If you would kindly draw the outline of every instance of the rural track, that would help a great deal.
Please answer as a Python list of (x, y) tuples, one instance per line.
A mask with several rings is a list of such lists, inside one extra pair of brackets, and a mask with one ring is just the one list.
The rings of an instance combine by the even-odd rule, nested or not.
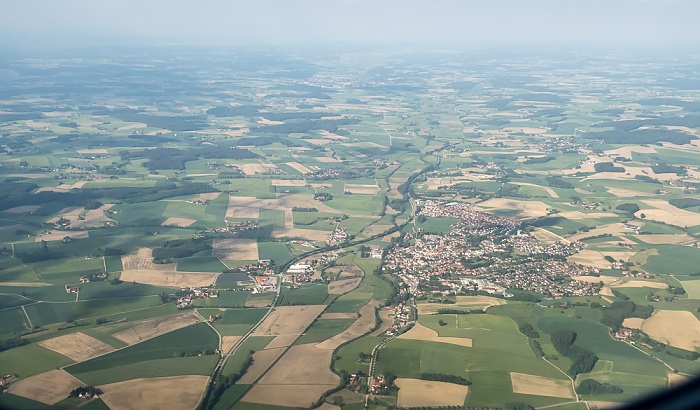
[[(222, 355), (214, 369), (207, 387), (197, 408), (199, 408), (210, 395), (216, 383), (218, 377), (221, 373), (229, 359), (248, 338), (272, 312), (274, 309), (281, 293), (282, 278), (280, 273), (278, 276), (279, 283), (278, 283), (276, 295), (271, 304), (270, 307), (264, 316), (238, 340), (230, 350)], [(221, 340), (221, 335), (217, 332)]]

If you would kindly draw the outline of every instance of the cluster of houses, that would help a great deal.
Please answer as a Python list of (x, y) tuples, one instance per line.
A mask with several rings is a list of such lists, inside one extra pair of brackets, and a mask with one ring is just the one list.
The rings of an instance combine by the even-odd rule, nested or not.
[(307, 283), (312, 282), (318, 277), (315, 273), (315, 267), (319, 264), (319, 260), (313, 259), (306, 259), (297, 262), (289, 267), (286, 272), (287, 276), (293, 284), (297, 286), (301, 283)]
[(347, 233), (347, 229), (345, 226), (338, 224), (333, 232), (331, 233), (325, 243), (330, 246), (342, 243), (346, 241), (348, 236)]
[(176, 300), (176, 306), (179, 308), (183, 308), (187, 307), (191, 304), (193, 300), (201, 298), (214, 298), (218, 297), (218, 291), (213, 291), (208, 287), (202, 287), (192, 288), (186, 287), (181, 289), (180, 296)]
[(8, 374), (3, 377), (0, 378), (0, 389), (4, 388), (11, 383), (18, 379), (19, 378), (15, 375)]
[(575, 142), (572, 137), (557, 137), (555, 138), (550, 138), (533, 140), (528, 142), (536, 143), (540, 151), (545, 152), (555, 152), (562, 151), (560, 152), (578, 153), (587, 149), (587, 145)]
[(505, 294), (505, 288), (538, 292), (552, 297), (594, 295), (598, 294), (600, 284), (571, 280), (571, 276), (598, 275), (597, 269), (568, 262), (564, 259), (582, 247), (581, 243), (544, 245), (525, 232), (519, 231), (517, 222), (477, 211), (465, 203), (449, 203), (429, 200), (417, 203), (421, 208), (419, 215), (434, 217), (451, 217), (460, 219), (448, 234), (437, 235), (418, 233), (408, 233), (405, 238), (407, 245), (394, 247), (385, 257), (384, 271), (400, 272), (400, 276), (418, 296), (424, 293), (451, 295), (468, 289), (460, 281), (436, 282), (432, 279), (456, 274), (473, 276), (487, 280), (491, 285), (482, 290), (495, 294)]
[[(385, 334), (388, 336), (394, 336), (403, 333), (408, 325), (413, 322), (410, 322), (411, 308), (408, 304), (404, 303), (399, 303), (393, 307), (394, 319), (394, 324), (390, 328), (386, 330)], [(386, 309), (392, 309), (390, 306)]]
[(319, 168), (307, 173), (302, 174), (302, 178), (313, 180), (340, 179), (343, 172), (341, 169), (332, 168), (324, 169)]

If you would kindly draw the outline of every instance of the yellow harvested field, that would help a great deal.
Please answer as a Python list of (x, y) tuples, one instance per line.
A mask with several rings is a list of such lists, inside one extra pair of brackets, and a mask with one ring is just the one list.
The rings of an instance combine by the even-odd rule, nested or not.
[(257, 351), (252, 355), (253, 363), (250, 367), (237, 383), (242, 384), (252, 384), (266, 372), (270, 367), (285, 351), (286, 347), (281, 347), (277, 348), (265, 348), (267, 349)]
[(222, 336), (221, 339), (222, 352), (225, 353), (229, 352), (233, 347), (241, 338), (241, 336)]
[(399, 339), (421, 340), (452, 344), (467, 347), (472, 347), (472, 339), (468, 338), (452, 337), (440, 337), (436, 331), (417, 323), (409, 331), (398, 336)]
[(243, 403), (255, 403), (300, 408), (308, 408), (325, 392), (337, 386), (335, 385), (254, 385), (241, 400)]
[(22, 206), (19, 206), (4, 210), (3, 212), (8, 213), (18, 214), (25, 213), (29, 213), (34, 212), (40, 208), (42, 206), (36, 205), (26, 205)]
[(46, 234), (44, 234), (35, 238), (35, 242), (48, 241), (57, 241), (62, 240), (66, 237), (70, 237), (70, 239), (84, 239), (89, 237), (89, 231), (85, 230), (81, 231), (74, 231), (52, 231)]
[(265, 125), (275, 125), (284, 124), (284, 122), (280, 121), (269, 120), (265, 118), (261, 118), (261, 119), (257, 121), (257, 123)]
[(361, 282), (362, 278), (344, 279), (333, 281), (328, 284), (328, 293), (331, 294), (338, 294), (338, 295), (346, 293), (356, 288)]
[[(258, 382), (258, 384), (287, 385), (331, 385), (336, 386), (339, 381), (339, 377), (330, 370), (331, 357), (334, 351), (318, 349), (310, 344), (305, 344), (291, 347)], [(312, 397), (310, 401), (316, 400)]]
[(229, 239), (215, 239), (212, 244), (212, 256), (227, 260), (253, 260), (257, 261), (259, 259), (257, 239), (231, 238)]
[(80, 154), (108, 154), (108, 151), (105, 149), (79, 149), (75, 151)]
[(49, 405), (53, 405), (68, 397), (71, 390), (85, 385), (63, 370), (56, 369), (39, 374), (19, 381), (10, 385), (8, 392), (20, 396), (44, 403)]
[(651, 281), (641, 280), (632, 280), (626, 281), (622, 280), (622, 281), (611, 283), (610, 286), (614, 288), (619, 287), (639, 288), (643, 287), (647, 287), (657, 289), (667, 289), (668, 285), (665, 283)]
[(281, 335), (277, 336), (270, 342), (266, 345), (266, 349), (272, 349), (291, 346), (296, 340), (300, 336), (296, 334), (291, 334), (289, 335)]
[(51, 284), (42, 282), (0, 282), (0, 286), (6, 286), (27, 287), (36, 287), (51, 286)]
[(67, 357), (77, 362), (81, 362), (95, 357), (100, 356), (115, 350), (113, 347), (93, 337), (80, 332), (60, 336), (43, 341), (37, 343), (41, 346), (54, 351)]
[[(357, 338), (370, 331), (375, 324), (375, 309), (380, 305), (380, 301), (373, 299), (361, 308), (359, 312), (360, 317), (342, 332), (326, 340), (316, 344), (314, 347), (318, 349), (323, 349), (333, 351), (343, 344)], [(330, 367), (330, 360), (326, 365)]]
[(303, 174), (310, 173), (312, 170), (301, 164), (297, 162), (289, 162), (285, 164), (287, 165)]
[(193, 200), (206, 201), (210, 201), (216, 199), (220, 196), (221, 192), (213, 192), (211, 193), (202, 193), (198, 195), (199, 196), (193, 198)]
[(180, 272), (156, 270), (126, 270), (121, 273), (120, 280), (127, 282), (131, 282), (156, 286), (173, 287), (179, 288), (186, 287), (197, 287), (210, 286), (218, 275), (214, 273), (188, 272)]
[(299, 335), (304, 332), (313, 321), (325, 309), (326, 305), (308, 305), (306, 306), (283, 306), (275, 308), (273, 312), (268, 316), (252, 334), (254, 336), (262, 336)]
[(520, 220), (525, 219), (542, 217), (547, 215), (548, 205), (540, 201), (530, 201), (500, 198), (494, 198), (480, 203), (475, 206), (475, 209), (486, 212), (501, 210), (516, 210), (520, 213), (516, 215), (512, 219)]
[(553, 244), (560, 241), (566, 244), (570, 243), (569, 241), (560, 236), (545, 229), (539, 227), (535, 227), (532, 233), (535, 238), (542, 242), (546, 244)]
[(682, 209), (677, 208), (670, 204), (666, 200), (656, 199), (642, 200), (642, 202), (654, 209), (643, 209), (634, 214), (639, 218), (642, 212), (646, 215), (646, 219), (651, 220), (658, 220), (670, 224), (680, 226), (693, 226), (700, 225), (700, 213), (692, 212)]
[(286, 228), (274, 228), (272, 234), (272, 238), (301, 238), (313, 241), (325, 241), (329, 237), (330, 233), (329, 231), (316, 230), (312, 229)]
[(134, 379), (100, 386), (104, 393), (100, 396), (109, 408), (115, 410), (127, 410), (154, 409), (166, 407), (170, 410), (191, 410), (196, 408), (204, 393), (210, 377), (199, 375), (180, 376)]
[(357, 319), (358, 315), (356, 313), (346, 312), (348, 313), (340, 312), (336, 312), (338, 313), (329, 312), (331, 313), (326, 313), (322, 314), (319, 318), (319, 320), (330, 319)]
[(400, 407), (431, 407), (454, 406), (463, 406), (468, 392), (468, 387), (451, 383), (403, 378), (399, 378), (394, 382), (399, 389), (397, 404)]
[(315, 145), (320, 145), (320, 146), (328, 144), (332, 142), (332, 140), (331, 139), (313, 138), (311, 139), (304, 139), (304, 141)]
[(379, 186), (375, 185), (347, 184), (344, 185), (344, 190), (350, 192), (354, 194), (365, 194), (374, 195), (380, 190)]
[(575, 254), (568, 257), (567, 260), (570, 262), (577, 263), (602, 269), (606, 269), (610, 268), (611, 264), (608, 260), (605, 259), (605, 256), (610, 256), (617, 260), (629, 261), (638, 252), (630, 251), (611, 252), (609, 251), (601, 252), (589, 249), (584, 249)]
[[(587, 232), (581, 232), (566, 238), (572, 242), (580, 240), (584, 238), (593, 236), (597, 235), (608, 234), (615, 236), (623, 235), (624, 233), (633, 232), (630, 230), (625, 228), (623, 223), (614, 223), (612, 224), (602, 225), (602, 226), (591, 229)], [(642, 226), (643, 224), (637, 221), (630, 221), (629, 224), (631, 225)]]
[[(85, 211), (84, 207), (69, 207), (64, 209), (59, 213), (59, 217), (53, 218), (48, 221), (50, 223), (56, 223), (61, 217), (71, 221), (70, 225), (70, 229), (90, 228), (103, 226), (107, 222), (115, 222), (106, 216), (105, 215), (105, 211), (111, 208), (114, 204), (106, 204), (96, 209)], [(84, 219), (78, 219), (82, 214)]]
[(192, 312), (185, 313), (168, 316), (142, 321), (136, 326), (126, 330), (113, 334), (112, 336), (130, 345), (141, 342), (172, 331), (179, 329), (198, 322), (200, 318)]
[(336, 159), (331, 157), (314, 157), (314, 159), (320, 162), (325, 163), (335, 162), (339, 162), (340, 161)]
[(169, 217), (168, 219), (161, 224), (161, 226), (170, 226), (183, 227), (187, 227), (191, 225), (197, 221), (193, 219), (183, 218), (173, 217)]
[(524, 186), (530, 186), (537, 187), (542, 189), (553, 198), (559, 198), (559, 195), (550, 187), (543, 186), (535, 184), (523, 182), (513, 182), (513, 184)]
[(655, 153), (656, 149), (652, 147), (646, 146), (627, 146), (619, 148), (612, 150), (608, 150), (604, 152), (607, 155), (617, 155), (631, 159), (632, 157), (632, 152), (641, 153)]
[(244, 174), (249, 175), (265, 174), (271, 171), (271, 170), (275, 170), (279, 169), (275, 164), (270, 163), (268, 164), (237, 164), (238, 167)]
[(623, 326), (627, 328), (634, 329), (641, 329), (642, 326), (645, 319), (639, 318), (625, 318), (623, 322)]
[(655, 310), (651, 317), (645, 320), (642, 326), (642, 330), (652, 338), (666, 344), (691, 351), (695, 351), (700, 345), (700, 322), (693, 313), (686, 311)]
[(682, 234), (651, 234), (637, 235), (636, 238), (646, 243), (651, 244), (669, 244), (690, 245), (694, 244), (698, 240), (684, 233)]
[(668, 373), (669, 387), (678, 386), (678, 385), (683, 384), (691, 380), (691, 377), (669, 371)]
[(286, 186), (303, 187), (307, 185), (307, 182), (304, 180), (286, 180), (274, 179), (270, 182), (272, 186)]
[[(480, 308), (485, 310), (487, 307), (502, 305), (507, 303), (505, 300), (487, 296), (456, 296), (457, 300), (455, 304), (449, 306), (452, 307), (461, 307), (471, 309), (476, 309)], [(436, 314), (439, 309), (445, 308), (445, 304), (435, 303), (421, 303), (417, 305), (419, 315), (426, 314)]]
[(586, 402), (591, 410), (605, 410), (620, 409), (626, 406), (624, 403), (617, 402), (595, 401), (588, 401)]
[(260, 207), (256, 205), (258, 199), (254, 197), (239, 197), (231, 196), (229, 199), (229, 203), (226, 215), (227, 218), (236, 218), (257, 219), (259, 216), (259, 211)]
[(592, 212), (570, 211), (565, 211), (567, 212), (562, 212), (557, 215), (571, 220), (590, 219), (600, 218), (607, 217), (615, 217), (616, 214), (605, 212)]
[(588, 249), (584, 249), (575, 254), (568, 257), (567, 261), (580, 264), (587, 266), (590, 266), (602, 269), (606, 269), (610, 268), (611, 264), (610, 262), (604, 259), (603, 253), (593, 250)]
[(567, 380), (562, 380), (532, 375), (519, 373), (511, 372), (511, 380), (514, 393), (542, 396), (572, 399), (576, 398), (571, 381)]
[(135, 123), (133, 124), (127, 125), (117, 128), (116, 131), (120, 131), (145, 128), (147, 127), (147, 124), (143, 123)]
[(624, 198), (643, 197), (648, 197), (650, 194), (638, 191), (630, 190), (621, 188), (605, 187), (609, 192), (618, 197)]
[(121, 257), (122, 265), (124, 271), (135, 270), (171, 271), (174, 272), (176, 269), (176, 263), (164, 264), (154, 264), (152, 258), (152, 250), (147, 248), (140, 248), (137, 256), (126, 255)]

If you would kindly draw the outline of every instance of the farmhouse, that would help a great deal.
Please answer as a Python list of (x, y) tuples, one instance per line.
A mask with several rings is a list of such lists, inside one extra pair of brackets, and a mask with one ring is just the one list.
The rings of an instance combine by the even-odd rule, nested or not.
[(255, 278), (256, 282), (257, 290), (261, 292), (270, 291), (274, 291), (276, 288), (276, 279), (269, 276), (256, 276)]
[(80, 289), (80, 287), (76, 286), (65, 285), (66, 294), (67, 293), (79, 293)]

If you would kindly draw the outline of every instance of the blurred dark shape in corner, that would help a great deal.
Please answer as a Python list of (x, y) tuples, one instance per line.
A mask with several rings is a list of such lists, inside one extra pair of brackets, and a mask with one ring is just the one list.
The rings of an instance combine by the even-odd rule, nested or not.
[(656, 393), (640, 399), (630, 404), (621, 406), (621, 409), (628, 410), (696, 410), (700, 409), (700, 377), (697, 377), (685, 383), (668, 390)]

